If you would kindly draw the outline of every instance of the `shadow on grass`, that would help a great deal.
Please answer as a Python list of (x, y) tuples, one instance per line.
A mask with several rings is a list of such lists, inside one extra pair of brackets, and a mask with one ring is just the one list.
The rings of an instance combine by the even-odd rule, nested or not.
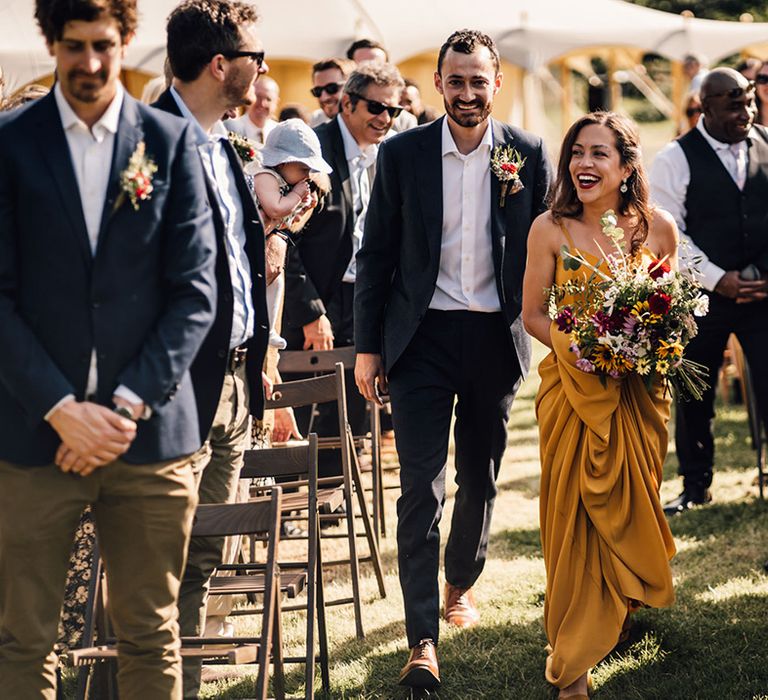
[(519, 557), (534, 557), (538, 558), (542, 557), (540, 531), (537, 527), (530, 529), (523, 529), (505, 530), (491, 534), (489, 541), (489, 546), (492, 550), (495, 558), (513, 559)]

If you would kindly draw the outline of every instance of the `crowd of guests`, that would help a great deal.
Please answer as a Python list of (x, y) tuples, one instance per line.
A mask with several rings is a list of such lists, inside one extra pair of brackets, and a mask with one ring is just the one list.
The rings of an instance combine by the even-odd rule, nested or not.
[[(618, 117), (589, 116), (570, 131), (554, 178), (540, 138), (490, 120), (493, 98), (501, 85), (498, 53), (492, 39), (476, 31), (456, 32), (441, 49), (436, 80), (448, 117), (423, 104), (418, 84), (403, 78), (380, 43), (365, 38), (351, 44), (345, 56), (319, 60), (310, 70), (316, 110), (280, 103), (280, 86), (268, 74), (254, 7), (236, 0), (185, 0), (168, 17), (166, 74), (147, 85), (141, 104), (119, 82), (121, 58), (137, 27), (136, 0), (36, 0), (36, 17), (57, 66), (53, 90), (32, 86), (3, 102), (0, 131), (0, 377), (0, 685), (10, 697), (56, 697), (54, 639), (64, 648), (78, 644), (96, 529), (106, 567), (119, 652), (121, 697), (197, 698), (202, 676), (200, 662), (180, 662), (177, 636), (227, 636), (232, 600), (208, 604), (208, 582), (217, 565), (237, 560), (238, 542), (189, 537), (195, 504), (247, 500), (247, 487), (238, 478), (245, 450), (303, 436), (311, 428), (323, 437), (339, 434), (335, 406), (322, 406), (316, 416), (284, 409), (265, 416), (265, 397), (282, 379), (276, 365), (281, 349), (318, 350), (357, 345), (359, 367), (347, 371), (347, 406), (352, 432), (365, 432), (366, 403), (392, 387), (403, 488), (398, 535), (410, 654), (400, 682), (430, 687), (439, 683), (437, 656), (439, 522), (445, 490), (444, 470), (454, 397), (482, 421), (457, 411), (457, 466), (462, 487), (446, 558), (445, 619), (469, 627), (480, 620), (471, 590), (483, 567), (497, 474), (506, 442), (506, 418), (531, 356), (520, 310), (525, 242), (534, 219), (548, 208), (553, 180), (556, 204), (545, 228), (555, 251), (591, 216), (613, 201), (629, 227), (654, 202), (670, 214), (644, 218), (644, 243), (674, 256), (676, 227), (682, 241), (681, 262), (709, 291), (711, 309), (688, 353), (709, 370), (710, 388), (702, 401), (678, 405), (676, 435), (684, 492), (663, 508), (669, 516), (712, 500), (714, 385), (728, 334), (736, 332), (752, 365), (757, 401), (764, 408), (768, 377), (758, 360), (768, 328), (766, 219), (768, 64), (752, 61), (732, 69), (708, 69), (702, 56), (683, 62), (692, 90), (684, 107), (691, 129), (659, 154), (646, 180), (633, 125)], [(486, 164), (498, 143), (521, 149), (528, 168), (508, 208), (522, 207), (513, 225), (505, 209), (506, 190), (477, 212), (471, 191), (492, 187)], [(548, 621), (552, 651), (546, 675), (566, 699), (586, 693), (588, 667), (598, 660), (580, 650), (571, 660)], [(594, 203), (571, 182), (575, 159), (591, 178), (611, 184)], [(623, 596), (608, 636), (621, 631), (639, 600)], [(324, 451), (319, 476), (341, 474), (339, 454)], [(441, 254), (423, 262), (422, 221), (438, 234), (429, 245)], [(456, 341), (484, 352), (469, 362), (453, 354)], [(549, 327), (534, 303), (533, 326), (547, 345)], [(669, 604), (672, 584), (664, 570), (662, 593), (647, 604)], [(12, 566), (23, 556), (30, 576), (20, 581)], [(32, 158), (38, 133), (46, 148), (42, 159)], [(654, 471), (661, 454), (636, 467)], [(548, 585), (549, 602), (564, 594)], [(486, 471), (469, 469), (479, 458)]]

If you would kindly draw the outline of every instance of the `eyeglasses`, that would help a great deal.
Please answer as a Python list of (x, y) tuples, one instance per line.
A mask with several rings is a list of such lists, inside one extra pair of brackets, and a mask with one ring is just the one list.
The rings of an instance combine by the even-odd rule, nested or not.
[(698, 114), (702, 114), (702, 108), (700, 107), (690, 107), (685, 110), (686, 117), (690, 118)]
[(743, 96), (752, 97), (755, 91), (755, 81), (750, 81), (746, 87), (737, 87), (718, 93), (707, 95), (707, 98), (727, 97), (729, 99), (736, 99)]
[(222, 55), (229, 59), (244, 57), (250, 58), (254, 62), (260, 67), (263, 65), (265, 57), (265, 51), (260, 51), (256, 52), (252, 51), (231, 51), (227, 52), (223, 52)]
[(768, 85), (768, 74), (758, 74), (755, 79), (755, 81), (754, 81), (756, 85)]
[(386, 110), (391, 119), (395, 119), (399, 116), (403, 109), (401, 106), (390, 106), (374, 100), (371, 100), (358, 93), (348, 92), (350, 96), (366, 103), (367, 110), (372, 115), (376, 116), (381, 114)]
[(332, 82), (325, 85), (312, 87), (310, 91), (312, 95), (316, 98), (320, 98), (323, 92), (327, 92), (330, 96), (337, 94), (344, 85), (344, 82)]

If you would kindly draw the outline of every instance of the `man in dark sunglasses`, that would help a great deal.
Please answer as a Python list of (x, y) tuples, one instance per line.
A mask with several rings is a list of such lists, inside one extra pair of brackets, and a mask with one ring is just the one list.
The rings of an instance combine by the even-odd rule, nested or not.
[(701, 401), (678, 402), (676, 409), (676, 445), (684, 491), (663, 507), (670, 516), (710, 502), (715, 449), (712, 428), (714, 394), (723, 354), (730, 333), (734, 333), (740, 341), (751, 370), (753, 388), (763, 416), (768, 415), (768, 370), (761, 354), (768, 340), (768, 173), (768, 130), (755, 124), (754, 83), (730, 68), (718, 68), (706, 74), (700, 92), (703, 115), (691, 131), (662, 150), (656, 157), (650, 176), (654, 201), (674, 216), (681, 234), (681, 267), (696, 271), (709, 296), (709, 313), (698, 321), (698, 334), (686, 349), (686, 357), (709, 368), (709, 388)]
[[(256, 27), (257, 15), (252, 5), (238, 0), (187, 0), (175, 7), (167, 23), (167, 52), (174, 82), (153, 106), (189, 120), (206, 176), (207, 199), (211, 205), (220, 263), (216, 265), (217, 301), (215, 320), (191, 368), (202, 447), (194, 457), (199, 503), (212, 504), (231, 502), (244, 496), (238, 478), (249, 433), (248, 414), (260, 418), (263, 413), (262, 367), (267, 345), (269, 321), (266, 302), (265, 234), (238, 155), (220, 118), (228, 110), (253, 104), (256, 98), (255, 81), (268, 70)], [(233, 564), (240, 549), (236, 539), (192, 538), (179, 597), (179, 625), (182, 636), (219, 636), (227, 627), (228, 600), (211, 612), (206, 603), (209, 579), (218, 563)], [(200, 661), (185, 659), (183, 666), (183, 698), (197, 698), (201, 675)], [(272, 235), (266, 244), (285, 247), (285, 242)]]
[[(361, 243), (369, 196), (373, 185), (378, 145), (390, 132), (394, 119), (402, 111), (398, 101), (405, 82), (392, 64), (368, 62), (358, 67), (348, 78), (341, 94), (340, 112), (334, 119), (316, 128), (324, 159), (332, 166), (330, 197), (323, 210), (315, 214), (310, 227), (290, 252), (286, 268), (286, 296), (283, 323), (283, 334), (291, 349), (310, 349), (320, 350), (353, 345), (353, 318), (352, 309), (356, 274), (355, 255)], [(347, 379), (347, 400), (350, 423), (355, 435), (365, 426), (365, 402), (357, 391), (350, 367)], [(335, 406), (319, 407), (320, 413), (312, 428), (321, 436), (337, 436), (338, 422)], [(320, 457), (319, 472), (322, 477), (341, 473), (338, 452), (324, 450)], [(297, 413), (301, 431), (305, 430), (307, 417)]]
[(339, 112), (341, 93), (347, 78), (354, 68), (354, 62), (345, 59), (329, 58), (314, 64), (312, 70), (312, 78), (313, 86), (309, 92), (318, 100), (319, 108), (312, 115), (310, 121), (311, 126), (314, 127), (327, 122), (334, 118)]

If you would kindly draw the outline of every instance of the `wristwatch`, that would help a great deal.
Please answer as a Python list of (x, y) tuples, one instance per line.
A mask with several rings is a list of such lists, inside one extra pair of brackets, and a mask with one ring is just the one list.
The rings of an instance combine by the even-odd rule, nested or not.
[(132, 421), (136, 422), (132, 410), (126, 406), (123, 405), (119, 406), (113, 406), (113, 411), (122, 417)]

